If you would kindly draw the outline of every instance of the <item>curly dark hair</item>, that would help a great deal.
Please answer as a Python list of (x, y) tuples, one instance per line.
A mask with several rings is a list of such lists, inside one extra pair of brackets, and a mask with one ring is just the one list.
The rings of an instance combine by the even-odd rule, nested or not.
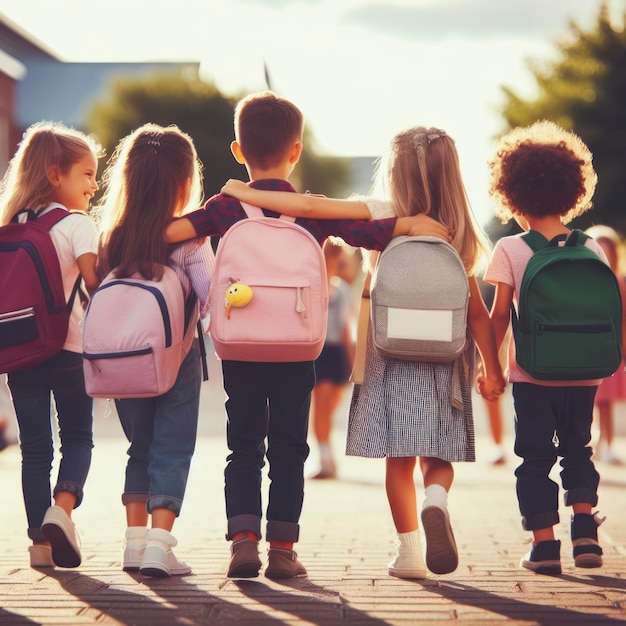
[(591, 200), (597, 181), (597, 176), (591, 164), (591, 153), (578, 136), (561, 128), (550, 122), (543, 121), (526, 128), (516, 128), (502, 137), (498, 144), (495, 157), (490, 160), (491, 174), (490, 195), (500, 203), (495, 212), (505, 224), (511, 218), (513, 213), (537, 217), (559, 215), (565, 224), (591, 207)]

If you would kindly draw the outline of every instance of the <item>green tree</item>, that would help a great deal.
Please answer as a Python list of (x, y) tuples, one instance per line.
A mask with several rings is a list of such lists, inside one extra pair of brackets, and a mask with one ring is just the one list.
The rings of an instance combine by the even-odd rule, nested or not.
[[(237, 163), (230, 152), (230, 144), (234, 138), (233, 123), (234, 108), (239, 97), (229, 98), (221, 94), (214, 84), (194, 78), (171, 74), (156, 74), (141, 80), (134, 78), (119, 78), (112, 84), (107, 99), (95, 104), (90, 113), (88, 130), (96, 136), (105, 149), (107, 155), (111, 155), (120, 139), (142, 124), (151, 122), (162, 125), (176, 124), (193, 138), (200, 159), (204, 166), (204, 187), (206, 197), (218, 192), (229, 177), (247, 180), (247, 173), (244, 167)], [(347, 171), (344, 165), (335, 158), (318, 156), (313, 150), (314, 140), (307, 131), (305, 138), (305, 150), (300, 164), (296, 169), (293, 181), (298, 190), (312, 189), (331, 195), (342, 195), (349, 183)]]
[(502, 113), (509, 128), (520, 125), (525, 126), (541, 119), (547, 119), (577, 133), (589, 147), (594, 156), (594, 164), (599, 180), (594, 199), (594, 209), (574, 221), (574, 226), (584, 228), (594, 223), (606, 223), (626, 234), (626, 126), (626, 31), (623, 26), (619, 29), (611, 20), (607, 5), (602, 3), (594, 25), (586, 32), (574, 22), (570, 22), (570, 37), (556, 43), (557, 55), (555, 60), (545, 62), (529, 61), (529, 68), (535, 78), (538, 89), (537, 98), (523, 99), (510, 87), (502, 87), (506, 99)]

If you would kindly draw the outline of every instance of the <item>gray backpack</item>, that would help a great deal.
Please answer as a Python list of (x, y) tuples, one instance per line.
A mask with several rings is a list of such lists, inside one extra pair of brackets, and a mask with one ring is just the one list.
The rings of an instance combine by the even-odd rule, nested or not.
[(401, 236), (393, 239), (381, 254), (373, 276), (371, 292), (371, 315), (373, 343), (381, 355), (395, 359), (430, 362), (452, 362), (460, 356), (465, 346), (469, 292), (468, 280), (462, 260), (454, 248), (442, 239), (424, 236)]

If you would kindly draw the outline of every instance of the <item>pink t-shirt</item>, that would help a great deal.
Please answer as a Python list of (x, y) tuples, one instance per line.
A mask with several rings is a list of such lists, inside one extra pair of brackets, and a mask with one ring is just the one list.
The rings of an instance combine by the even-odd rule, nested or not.
[[(485, 281), (493, 284), (502, 283), (515, 287), (513, 301), (517, 311), (517, 298), (526, 266), (533, 254), (532, 248), (521, 238), (523, 233), (512, 236), (501, 238), (494, 248), (492, 260), (484, 276)], [(515, 344), (512, 338), (509, 342), (509, 382), (526, 382), (546, 386), (591, 386), (600, 384), (601, 380), (554, 381), (540, 380), (535, 379), (518, 365), (515, 359)], [(584, 244), (593, 251), (608, 264), (605, 253), (596, 241), (590, 238)]]

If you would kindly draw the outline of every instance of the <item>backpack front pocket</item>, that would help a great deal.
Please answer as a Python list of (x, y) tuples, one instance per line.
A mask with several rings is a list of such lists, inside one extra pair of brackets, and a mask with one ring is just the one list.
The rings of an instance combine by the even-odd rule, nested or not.
[[(534, 326), (532, 346), (536, 371), (529, 373), (538, 379), (555, 380), (582, 380), (607, 377), (614, 373), (619, 366), (621, 360), (618, 334), (611, 320), (600, 320), (583, 323), (550, 323), (537, 320)], [(612, 361), (607, 362), (607, 354), (613, 355)]]
[(39, 335), (35, 313), (33, 307), (30, 307), (22, 309), (0, 314), (0, 348), (7, 348), (36, 340)]

